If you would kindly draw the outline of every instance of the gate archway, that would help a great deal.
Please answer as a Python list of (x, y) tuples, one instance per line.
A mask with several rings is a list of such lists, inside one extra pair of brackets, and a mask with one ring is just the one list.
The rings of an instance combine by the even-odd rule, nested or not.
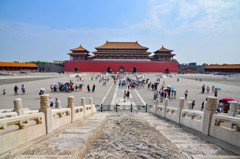
[(78, 68), (74, 68), (74, 72), (77, 73), (78, 72)]
[(136, 71), (137, 71), (135, 67), (132, 68), (132, 73), (136, 73)]
[(124, 73), (124, 67), (120, 67), (119, 70), (120, 73)]
[(168, 74), (170, 73), (170, 71), (167, 67), (167, 69), (165, 69), (165, 73)]
[(108, 67), (107, 70), (108, 73), (112, 73), (112, 71), (111, 67)]

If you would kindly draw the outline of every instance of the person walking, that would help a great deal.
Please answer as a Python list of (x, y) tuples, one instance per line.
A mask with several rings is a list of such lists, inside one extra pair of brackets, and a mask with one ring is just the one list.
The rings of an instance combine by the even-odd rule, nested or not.
[(213, 94), (215, 90), (215, 86), (213, 84), (212, 88), (212, 92)]
[(193, 100), (192, 103), (192, 110), (194, 108), (195, 104), (195, 100)]
[(50, 107), (53, 107), (54, 102), (52, 98), (51, 96), (49, 101), (50, 103)]
[(3, 90), (3, 95), (7, 94), (6, 93), (6, 90), (4, 88)]
[(202, 86), (202, 90), (201, 94), (204, 94), (205, 92), (205, 85)]
[(95, 90), (95, 85), (94, 83), (92, 90), (93, 93)]
[(16, 84), (14, 87), (14, 95), (18, 95), (18, 86)]
[(187, 90), (184, 92), (185, 96), (185, 100), (187, 100), (188, 92), (188, 90)]
[(127, 96), (127, 100), (129, 100), (130, 94), (130, 90), (128, 90), (126, 96)]
[(25, 86), (22, 84), (21, 88), (22, 92), (22, 94), (25, 94)]
[(124, 96), (123, 97), (125, 103), (126, 101), (127, 93), (125, 89), (124, 92)]
[(60, 109), (61, 107), (61, 101), (57, 98), (55, 98), (55, 107), (56, 109)]
[(207, 94), (209, 94), (210, 88), (211, 87), (207, 86)]
[(90, 92), (90, 87), (88, 83), (87, 88), (88, 92)]
[(192, 110), (195, 105), (195, 100), (193, 100), (192, 103)]
[(218, 93), (219, 92), (215, 89), (214, 93), (214, 97), (217, 97)]

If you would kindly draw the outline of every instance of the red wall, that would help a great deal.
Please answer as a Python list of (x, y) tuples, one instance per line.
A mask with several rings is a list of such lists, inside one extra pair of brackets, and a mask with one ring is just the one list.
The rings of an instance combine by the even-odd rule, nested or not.
[(107, 68), (111, 66), (112, 72), (119, 72), (119, 68), (122, 67), (124, 67), (124, 71), (127, 72), (132, 72), (132, 68), (134, 67), (136, 68), (136, 72), (165, 72), (168, 68), (170, 73), (174, 72), (178, 72), (178, 63), (176, 62), (154, 62), (156, 61), (148, 62), (115, 62), (97, 61), (65, 61), (64, 64), (64, 71), (67, 72), (74, 72), (75, 68), (79, 69), (78, 70), (78, 72), (107, 72)]

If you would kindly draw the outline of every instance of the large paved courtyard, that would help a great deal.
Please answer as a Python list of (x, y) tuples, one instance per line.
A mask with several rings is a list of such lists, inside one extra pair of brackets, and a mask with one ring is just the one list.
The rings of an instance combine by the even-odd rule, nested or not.
[[(67, 107), (67, 96), (74, 96), (76, 105), (79, 105), (81, 97), (86, 97), (86, 99), (92, 97), (96, 105), (102, 104), (107, 105), (114, 105), (121, 101), (126, 87), (118, 87), (118, 85), (114, 83), (111, 77), (109, 81), (105, 86), (96, 79), (91, 80), (91, 77), (97, 75), (97, 73), (85, 73), (80, 75), (84, 81), (84, 85), (82, 91), (78, 91), (69, 93), (61, 92), (55, 93), (50, 91), (50, 84), (60, 82), (65, 83), (71, 80), (75, 83), (80, 84), (74, 74), (65, 75), (53, 74), (44, 74), (40, 76), (44, 78), (38, 78), (39, 75), (35, 76), (33, 81), (27, 81), (32, 79), (27, 77), (31, 75), (26, 75), (25, 77), (20, 79), (15, 77), (10, 79), (5, 77), (1, 77), (0, 82), (0, 90), (6, 89), (6, 95), (0, 95), (0, 109), (13, 109), (13, 100), (16, 98), (22, 98), (23, 107), (31, 109), (39, 109), (40, 105), (40, 100), (39, 91), (41, 87), (46, 89), (45, 93), (49, 94), (54, 100), (57, 96), (61, 101), (62, 107)], [(191, 79), (182, 78), (178, 75), (174, 75), (171, 77), (165, 78), (161, 78), (158, 88), (159, 91), (160, 87), (164, 80), (165, 85), (170, 85), (175, 88), (177, 92), (176, 99), (170, 99), (169, 104), (172, 106), (177, 106), (179, 97), (184, 97), (184, 93), (187, 88), (188, 90), (188, 98), (185, 103), (186, 106), (188, 100), (189, 101), (196, 100), (196, 106), (193, 108), (200, 111), (202, 102), (209, 96), (213, 95), (210, 90), (210, 94), (201, 94), (201, 88), (203, 84), (210, 87), (213, 85), (222, 89), (218, 94), (218, 99), (229, 97), (235, 98), (236, 100), (240, 100), (240, 87), (239, 85), (240, 81), (229, 81), (223, 82), (219, 81), (203, 80), (202, 82)], [(155, 104), (155, 100), (153, 100), (153, 95), (154, 91), (148, 89), (146, 84), (144, 88), (136, 89), (131, 89), (130, 102), (137, 105), (142, 105), (146, 104), (150, 105)], [(152, 83), (156, 81), (157, 74), (145, 74), (145, 80), (148, 79)], [(94, 94), (93, 92), (88, 93), (87, 88), (87, 83), (91, 88), (95, 83), (96, 87)], [(19, 95), (15, 96), (13, 89), (15, 84), (17, 84), (19, 88)], [(21, 94), (21, 84), (24, 84), (26, 88), (26, 94), (24, 95)], [(127, 73), (127, 76), (133, 79), (136, 78), (132, 75)], [(180, 78), (179, 82), (177, 82), (177, 78)], [(10, 82), (12, 84), (4, 84)], [(37, 78), (39, 80), (34, 80)]]

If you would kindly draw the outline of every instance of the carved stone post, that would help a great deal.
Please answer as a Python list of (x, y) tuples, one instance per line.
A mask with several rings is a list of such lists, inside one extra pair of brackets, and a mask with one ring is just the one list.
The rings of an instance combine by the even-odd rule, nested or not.
[(85, 97), (82, 97), (81, 100), (81, 106), (83, 106), (84, 116), (85, 118), (87, 114), (86, 113), (86, 108)]
[(166, 115), (166, 109), (168, 105), (169, 101), (169, 99), (167, 98), (164, 99), (163, 112), (163, 116), (165, 119)]
[(14, 101), (14, 111), (18, 113), (19, 117), (21, 115), (24, 115), (24, 111), (22, 107), (22, 102), (21, 98), (16, 98)]
[(192, 110), (192, 102), (190, 101), (188, 101), (187, 105), (187, 109)]
[(183, 97), (180, 97), (179, 100), (179, 105), (177, 109), (177, 123), (180, 123), (181, 113), (181, 112), (184, 107), (184, 101), (185, 101)]
[(75, 120), (75, 109), (74, 96), (68, 96), (68, 106), (67, 107), (71, 109), (71, 122), (73, 123)]
[(232, 101), (228, 102), (230, 103), (230, 108), (228, 112), (228, 116), (233, 116), (233, 117), (237, 114), (238, 102), (236, 101)]
[(45, 114), (46, 126), (46, 133), (50, 133), (52, 130), (52, 123), (53, 119), (52, 114), (52, 110), (50, 106), (50, 101), (49, 103), (50, 96), (48, 94), (44, 94), (40, 96), (40, 107), (39, 112), (43, 112)]
[(204, 112), (203, 121), (202, 125), (203, 123), (203, 128), (202, 132), (206, 135), (209, 135), (210, 128), (212, 115), (216, 113), (217, 103), (217, 98), (215, 97), (209, 96), (207, 100), (207, 104), (205, 105)]
[(155, 108), (155, 112), (153, 113), (157, 114), (158, 113), (157, 110), (159, 103), (159, 99), (156, 100)]
[(93, 98), (89, 98), (89, 103), (91, 106), (91, 114), (95, 113), (93, 101)]

